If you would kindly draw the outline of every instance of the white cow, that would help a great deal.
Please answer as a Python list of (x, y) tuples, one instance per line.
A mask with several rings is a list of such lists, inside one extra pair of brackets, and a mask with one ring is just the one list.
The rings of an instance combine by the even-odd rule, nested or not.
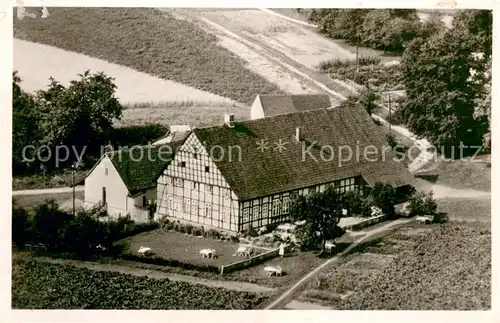
[(214, 249), (203, 249), (199, 251), (202, 256), (202, 258), (208, 258), (212, 259), (216, 257), (216, 250)]

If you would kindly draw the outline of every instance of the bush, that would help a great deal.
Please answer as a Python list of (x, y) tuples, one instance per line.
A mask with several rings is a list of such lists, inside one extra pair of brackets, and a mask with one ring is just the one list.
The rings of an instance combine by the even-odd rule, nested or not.
[(192, 231), (192, 235), (197, 236), (203, 236), (204, 234), (203, 230), (202, 229), (198, 227), (194, 227)]
[(255, 237), (259, 236), (259, 235), (256, 229), (251, 225), (249, 225), (249, 227), (247, 231), (246, 230), (246, 235), (250, 237)]
[(376, 183), (370, 194), (373, 199), (373, 204), (381, 209), (383, 213), (387, 214), (389, 218), (393, 218), (396, 215), (394, 207), (397, 201), (398, 196), (396, 190), (392, 186), (388, 184)]
[(362, 214), (363, 210), (363, 201), (359, 193), (353, 191), (349, 191), (342, 195), (342, 208), (346, 209), (347, 211), (347, 216), (351, 216), (354, 214)]
[(165, 229), (167, 229), (167, 226), (171, 223), (165, 215), (164, 217), (163, 217), (158, 220), (158, 224), (160, 228)]
[(207, 238), (208, 237), (215, 239), (219, 239), (221, 235), (220, 234), (217, 230), (211, 229), (210, 229), (205, 233)]
[(274, 223), (266, 225), (267, 232), (270, 233), (276, 230), (278, 226), (278, 224), (277, 223)]
[(189, 224), (188, 223), (185, 227), (185, 229), (186, 233), (191, 235), (193, 231), (194, 228), (193, 225)]
[(427, 193), (423, 192), (418, 192), (410, 198), (410, 215), (431, 215), (435, 214), (437, 209), (437, 205), (435, 200), (433, 196), (433, 192), (431, 191)]
[(187, 233), (187, 226), (181, 223), (178, 223), (177, 229), (179, 230), (176, 230), (180, 233)]
[(30, 225), (28, 212), (24, 209), (13, 204), (12, 215), (12, 240), (15, 244), (19, 248), (23, 247), (26, 241), (29, 240), (27, 232)]
[(393, 149), (397, 146), (399, 145), (398, 141), (396, 140), (394, 135), (390, 134), (387, 134), (386, 139), (387, 137), (387, 141), (390, 147)]
[(381, 59), (380, 57), (372, 56), (366, 56), (364, 57), (359, 57), (358, 59), (358, 63), (360, 66), (369, 65), (377, 65), (381, 63)]

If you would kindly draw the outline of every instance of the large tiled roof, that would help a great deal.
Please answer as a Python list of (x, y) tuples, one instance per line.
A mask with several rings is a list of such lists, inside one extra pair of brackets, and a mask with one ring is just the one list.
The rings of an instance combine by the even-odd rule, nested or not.
[[(239, 199), (245, 200), (329, 182), (348, 177), (362, 175), (370, 186), (379, 181), (398, 187), (412, 182), (412, 177), (403, 165), (392, 160), (391, 153), (387, 154), (384, 162), (382, 149), (388, 145), (385, 136), (377, 127), (363, 108), (352, 106), (340, 107), (287, 114), (255, 120), (236, 122), (232, 128), (226, 125), (206, 128), (195, 128), (193, 132), (211, 153), (218, 168)], [(363, 156), (364, 148), (371, 145), (378, 149), (378, 153)], [(258, 149), (257, 143), (263, 140), (268, 143), (269, 148), (263, 152)], [(302, 141), (298, 143), (295, 139), (296, 127), (300, 127)], [(280, 139), (287, 144), (281, 152), (275, 149)], [(238, 156), (238, 149), (229, 147), (240, 147), (242, 156)], [(349, 148), (354, 156), (348, 159)], [(225, 150), (224, 156), (220, 155), (221, 147)], [(343, 161), (339, 164), (339, 155)], [(330, 147), (333, 148), (333, 159)]]
[(259, 97), (264, 114), (267, 117), (290, 113), (306, 111), (311, 110), (328, 108), (332, 106), (328, 95), (318, 94), (307, 94), (303, 95), (259, 95)]

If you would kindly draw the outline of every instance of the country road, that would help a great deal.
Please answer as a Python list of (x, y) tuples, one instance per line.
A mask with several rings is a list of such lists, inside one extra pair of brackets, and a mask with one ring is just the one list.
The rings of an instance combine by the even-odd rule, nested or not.
[[(73, 191), (73, 187), (63, 187), (59, 188), (54, 188), (38, 189), (20, 190), (12, 191), (12, 196), (31, 195), (51, 194), (64, 193), (69, 193)], [(76, 186), (75, 188), (75, 192), (80, 192), (84, 191), (84, 187), (83, 185), (81, 186)]]

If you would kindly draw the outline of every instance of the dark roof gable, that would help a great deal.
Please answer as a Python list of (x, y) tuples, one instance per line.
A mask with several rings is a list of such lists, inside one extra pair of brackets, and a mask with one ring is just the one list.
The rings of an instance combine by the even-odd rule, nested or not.
[[(266, 118), (235, 123), (235, 127), (221, 126), (205, 128), (195, 128), (193, 132), (210, 152), (214, 152), (213, 160), (230, 186), (241, 200), (249, 199), (321, 184), (348, 177), (362, 175), (371, 186), (377, 181), (388, 183), (396, 187), (411, 183), (411, 176), (404, 166), (392, 160), (391, 154), (385, 154), (385, 162), (382, 158), (382, 149), (388, 146), (384, 134), (379, 130), (365, 110), (359, 107), (348, 106), (287, 114)], [(364, 148), (371, 145), (378, 148), (378, 153), (369, 155), (365, 159), (363, 155)], [(297, 142), (294, 138), (298, 126), (304, 141)], [(268, 148), (261, 152), (257, 143), (266, 143)], [(277, 148), (280, 139), (285, 144), (281, 152)], [(354, 157), (348, 159), (348, 151), (349, 146)], [(221, 147), (226, 148), (224, 156), (220, 155)], [(356, 150), (361, 157), (356, 159)], [(230, 149), (237, 146), (240, 149)]]
[(128, 149), (123, 149), (111, 152), (107, 154), (130, 193), (132, 194), (155, 186), (157, 178), (161, 173), (170, 163), (176, 151), (182, 142), (170, 142), (172, 143), (163, 144), (156, 146), (139, 146)]
[(328, 108), (332, 106), (328, 95), (320, 94), (306, 94), (302, 95), (259, 95), (260, 102), (264, 113), (264, 116), (267, 117), (290, 113), (308, 111), (308, 110), (323, 109)]

